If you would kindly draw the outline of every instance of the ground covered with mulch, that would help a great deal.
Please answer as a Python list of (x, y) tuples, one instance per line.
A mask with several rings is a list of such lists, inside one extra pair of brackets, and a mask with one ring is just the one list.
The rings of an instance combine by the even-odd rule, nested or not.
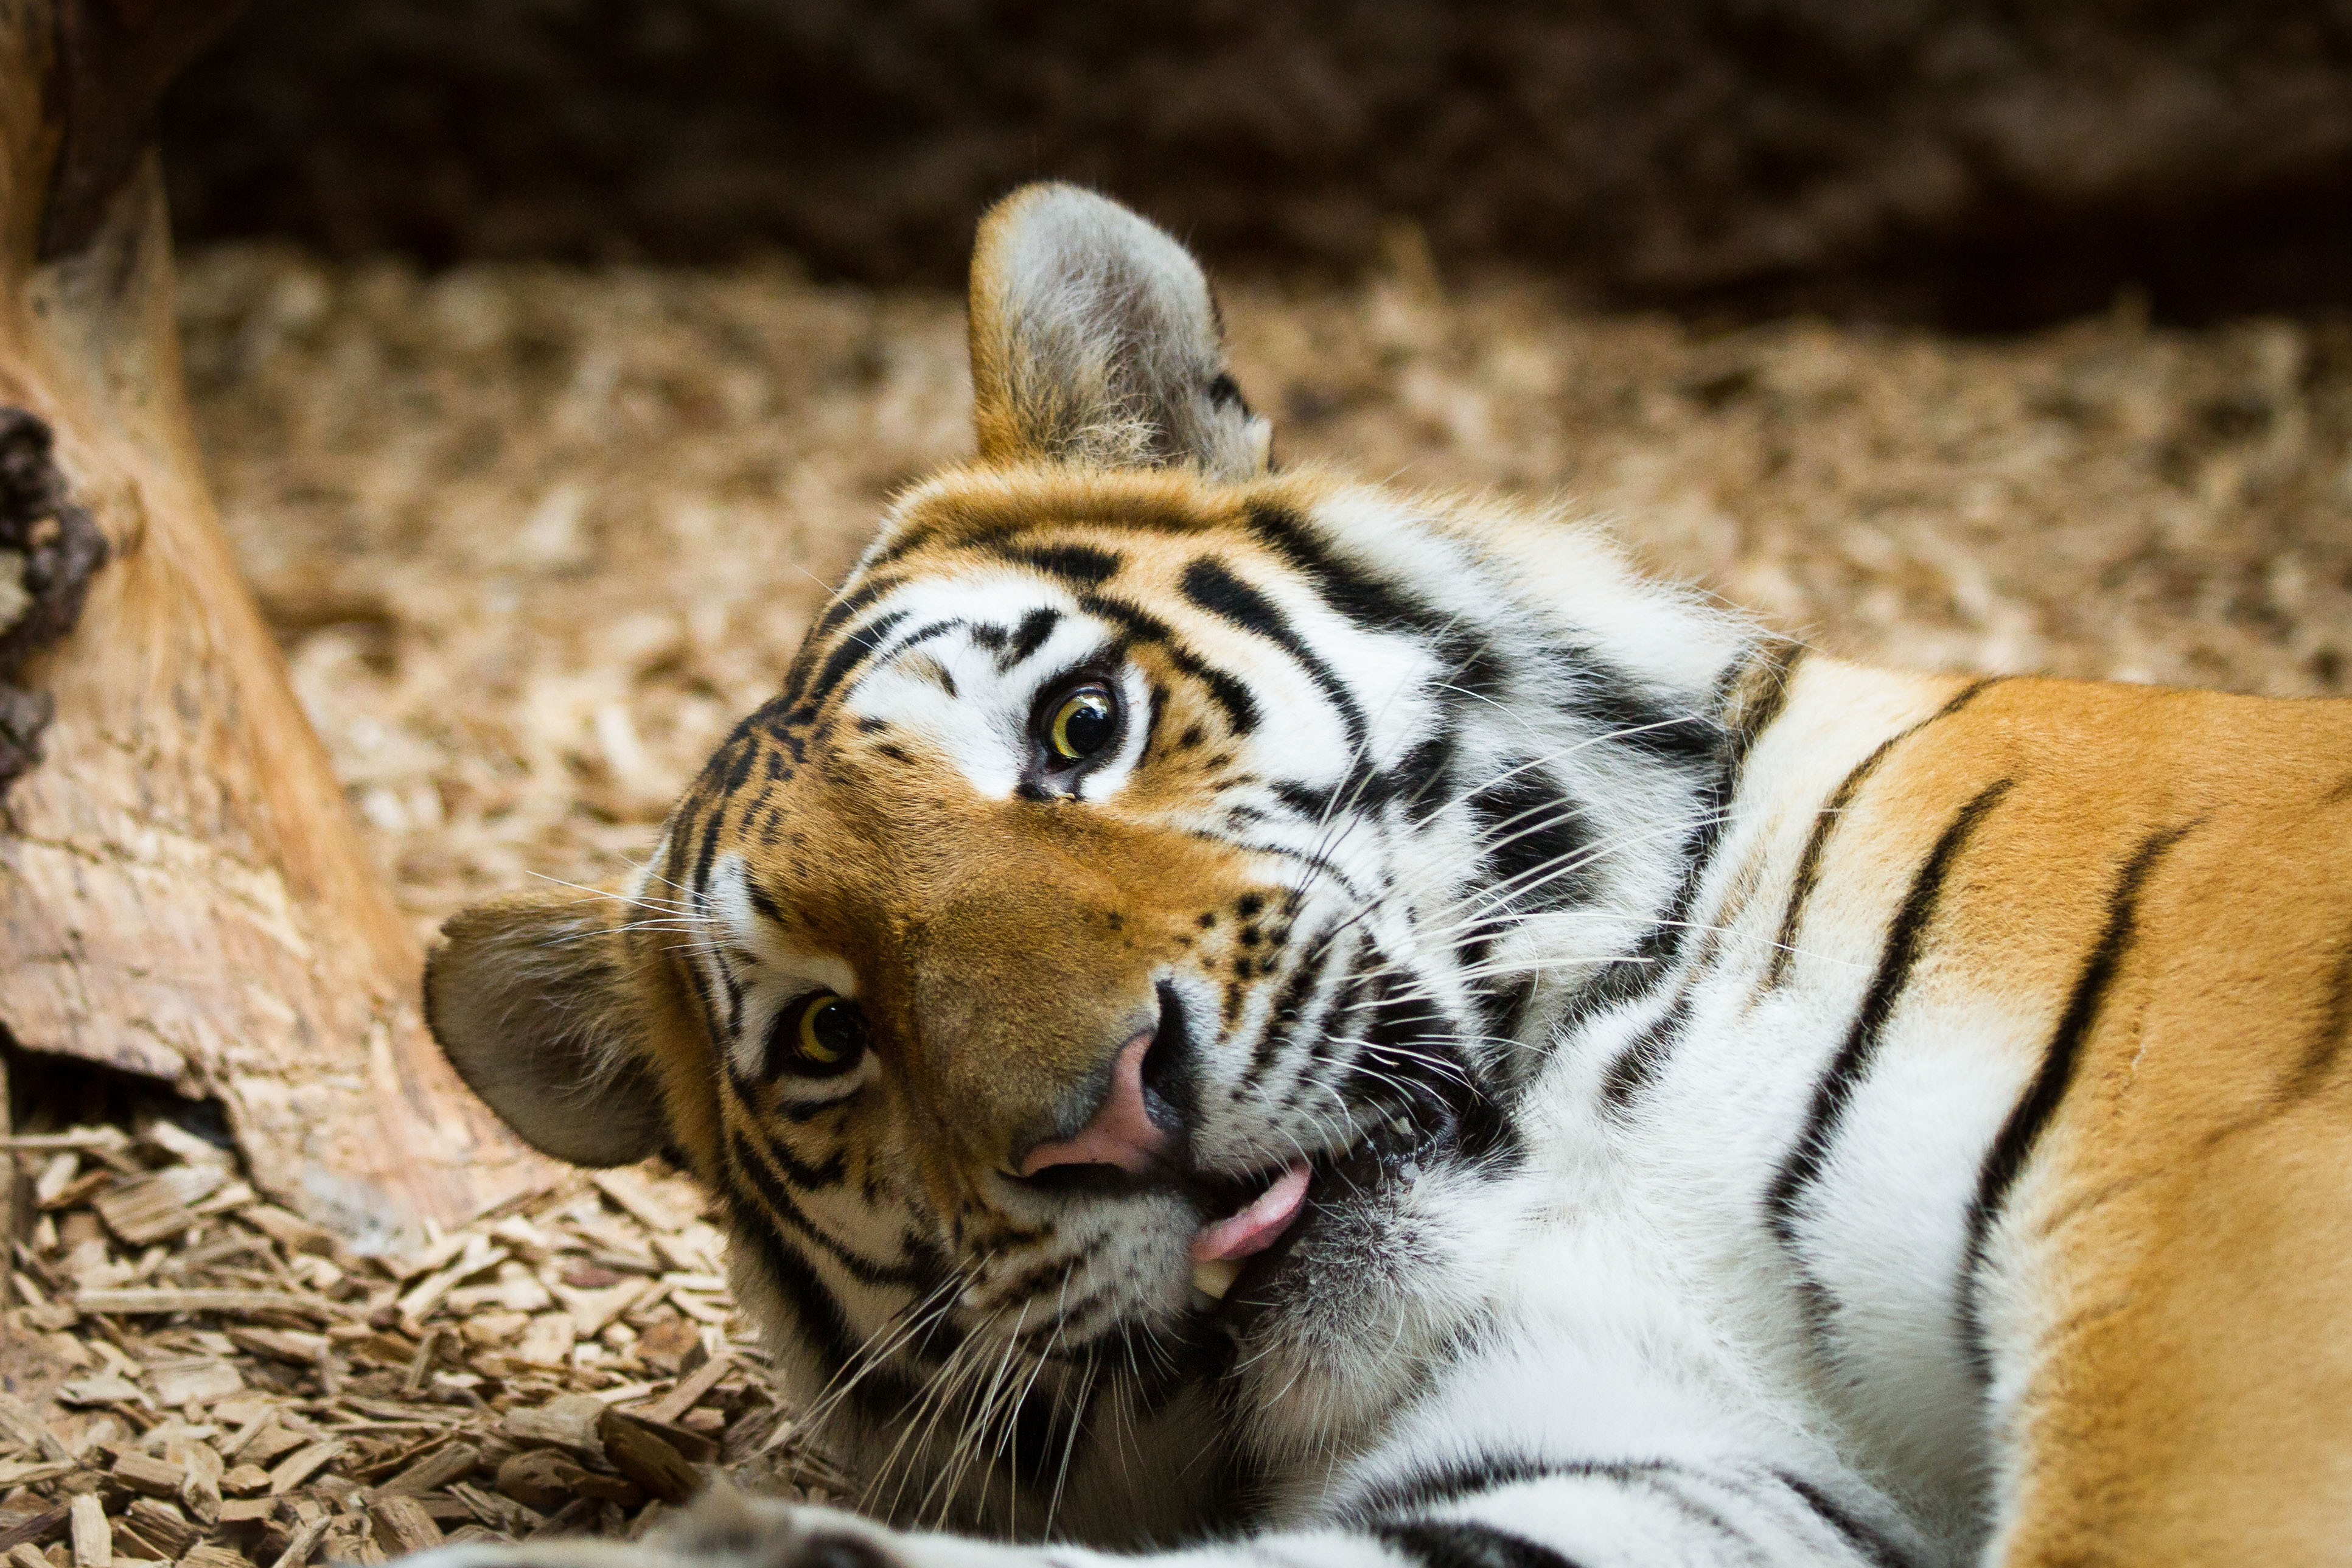
[[(231, 537), (289, 654), (297, 685), (420, 935), (467, 901), (547, 878), (590, 884), (624, 873), (707, 750), (775, 685), (801, 632), (898, 486), (969, 449), (961, 306), (951, 296), (812, 286), (782, 264), (718, 272), (468, 266), (428, 277), (400, 263), (330, 266), (281, 248), (221, 248), (188, 258), (183, 311), (197, 418)], [(1967, 340), (1792, 320), (1723, 332), (1664, 318), (1580, 316), (1538, 282), (1448, 291), (1408, 233), (1355, 288), (1237, 287), (1226, 299), (1244, 386), (1277, 419), (1280, 453), (1402, 482), (1570, 500), (1611, 520), (1637, 554), (1835, 652), (1913, 664), (2172, 681), (2288, 695), (2342, 691), (2352, 650), (2352, 322), (2249, 320), (2192, 332), (2148, 329), (2134, 308), (2020, 340)], [(19, 1297), (0, 1333), (0, 1547), (11, 1568), (368, 1561), (439, 1539), (639, 1530), (715, 1467), (764, 1488), (856, 1498), (767, 1388), (758, 1342), (726, 1294), (717, 1237), (688, 1183), (656, 1169), (589, 1177), (395, 1258), (362, 1258), (251, 1190), (223, 1150), (152, 1114), (122, 1124), (30, 1124), (13, 1144), (37, 1218), (15, 1250)]]
[(368, 1563), (446, 1542), (515, 1541), (550, 1531), (640, 1534), (717, 1473), (761, 1491), (830, 1500), (847, 1487), (770, 1391), (761, 1352), (730, 1308), (719, 1235), (690, 1183), (656, 1169), (596, 1172), (395, 1256), (363, 1258), (242, 1181), (233, 1154), (163, 1118), (139, 1116), (134, 1126), (83, 1125), (9, 1139), (38, 1217), (14, 1253), (16, 1306), (0, 1337), (0, 1546), (10, 1568), (301, 1567), (311, 1561)]

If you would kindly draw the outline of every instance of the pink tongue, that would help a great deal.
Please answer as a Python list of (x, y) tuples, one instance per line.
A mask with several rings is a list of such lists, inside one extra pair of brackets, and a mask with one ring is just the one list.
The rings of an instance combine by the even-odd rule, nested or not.
[(1194, 1261), (1205, 1261), (1245, 1258), (1267, 1249), (1283, 1234), (1303, 1206), (1311, 1173), (1303, 1161), (1287, 1168), (1265, 1193), (1237, 1213), (1202, 1228), (1193, 1238), (1189, 1249)]

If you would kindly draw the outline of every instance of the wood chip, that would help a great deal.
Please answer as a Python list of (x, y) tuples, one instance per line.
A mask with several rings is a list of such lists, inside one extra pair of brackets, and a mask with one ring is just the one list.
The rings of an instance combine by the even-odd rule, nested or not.
[(47, 1163), (33, 1183), (32, 1193), (37, 1207), (46, 1210), (58, 1207), (61, 1196), (80, 1173), (82, 1158), (78, 1152), (67, 1151), (58, 1154)]
[(697, 1406), (731, 1371), (731, 1359), (723, 1350), (675, 1386), (671, 1391), (644, 1413), (656, 1422), (674, 1423)]
[(116, 1373), (110, 1372), (95, 1377), (68, 1381), (58, 1389), (57, 1397), (60, 1403), (79, 1406), (131, 1404), (148, 1404), (147, 1395), (138, 1385)]
[(615, 1408), (607, 1408), (600, 1420), (598, 1433), (608, 1459), (615, 1469), (643, 1489), (646, 1494), (673, 1504), (684, 1503), (701, 1489), (702, 1476), (655, 1427)]
[[(243, 1463), (229, 1468), (221, 1478), (220, 1488), (226, 1499), (248, 1500), (267, 1496), (269, 1484), (268, 1471), (257, 1464)], [(222, 1506), (225, 1520), (230, 1510), (237, 1505), (235, 1501), (225, 1500)]]
[(246, 1208), (239, 1218), (294, 1253), (331, 1258), (341, 1249), (332, 1233), (281, 1207), (263, 1202)]
[(396, 1495), (413, 1496), (436, 1490), (471, 1473), (479, 1463), (482, 1450), (471, 1444), (453, 1443), (415, 1461), (369, 1494), (373, 1500)]
[(223, 1502), (219, 1522), (225, 1528), (258, 1523), (270, 1520), (278, 1511), (280, 1503), (275, 1498), (235, 1498)]
[(234, 1364), (215, 1355), (151, 1365), (148, 1375), (159, 1404), (178, 1409), (190, 1404), (207, 1405), (242, 1390), (246, 1384)]
[(251, 1568), (249, 1562), (243, 1553), (227, 1547), (200, 1542), (180, 1560), (179, 1568)]
[(252, 1317), (279, 1313), (321, 1320), (341, 1316), (336, 1308), (319, 1297), (265, 1290), (141, 1288), (83, 1290), (72, 1299), (83, 1313), (143, 1315), (207, 1312), (235, 1317)]
[(0, 1392), (0, 1431), (25, 1448), (35, 1450), (52, 1462), (71, 1460), (72, 1455), (63, 1443), (47, 1426), (29, 1405), (13, 1394)]
[(71, 1150), (87, 1152), (122, 1151), (130, 1148), (130, 1136), (120, 1127), (108, 1125), (78, 1127), (53, 1134), (15, 1135), (0, 1139), (0, 1148), (12, 1152), (47, 1152)]
[(494, 1268), (512, 1256), (507, 1249), (490, 1244), (486, 1236), (477, 1234), (467, 1237), (456, 1260), (425, 1278), (399, 1299), (399, 1310), (404, 1317), (422, 1316), (453, 1285)]
[(201, 1528), (190, 1521), (174, 1503), (159, 1499), (143, 1497), (132, 1500), (124, 1511), (128, 1526), (159, 1549), (166, 1560), (176, 1560), (195, 1544), (204, 1533)]
[(48, 1559), (37, 1548), (29, 1544), (19, 1544), (6, 1550), (4, 1560), (10, 1568), (51, 1568)]
[(562, 1396), (537, 1408), (519, 1408), (507, 1412), (499, 1423), (499, 1433), (523, 1446), (552, 1446), (578, 1456), (602, 1461), (604, 1458), (596, 1427), (606, 1407), (592, 1395)]
[(187, 1477), (185, 1467), (135, 1450), (122, 1454), (112, 1468), (111, 1475), (131, 1490), (155, 1498), (176, 1498)]
[(559, 1283), (550, 1287), (573, 1321), (576, 1333), (581, 1340), (592, 1339), (651, 1288), (650, 1281), (634, 1278), (600, 1290), (577, 1290)]
[(299, 1449), (269, 1470), (270, 1494), (282, 1496), (302, 1483), (323, 1466), (345, 1451), (349, 1445), (342, 1439), (330, 1438), (310, 1444)]
[(513, 1350), (514, 1357), (530, 1366), (561, 1367), (567, 1363), (577, 1339), (576, 1326), (569, 1312), (551, 1312), (532, 1319)]
[(506, 1497), (459, 1481), (449, 1488), (452, 1495), (464, 1502), (484, 1524), (513, 1535), (526, 1535), (544, 1527), (548, 1520), (541, 1512)]
[(198, 1520), (208, 1524), (217, 1520), (223, 1499), (221, 1485), (226, 1467), (219, 1454), (207, 1442), (193, 1440), (169, 1446), (165, 1457), (182, 1464), (186, 1472), (179, 1495), (182, 1505)]
[(69, 1516), (69, 1505), (62, 1502), (44, 1509), (0, 1531), (0, 1550), (12, 1550), (19, 1546), (36, 1544), (47, 1540), (67, 1525)]
[(622, 1168), (593, 1172), (590, 1178), (593, 1185), (614, 1203), (653, 1231), (671, 1234), (685, 1229), (695, 1218), (691, 1213), (680, 1214), (653, 1190), (641, 1174), (633, 1170)]
[(333, 1516), (322, 1513), (319, 1517), (306, 1521), (297, 1527), (284, 1550), (274, 1561), (269, 1568), (303, 1568), (331, 1524)]
[(69, 1526), (73, 1568), (110, 1568), (113, 1559), (111, 1531), (100, 1500), (94, 1493), (80, 1493), (70, 1501)]
[(387, 1554), (396, 1556), (428, 1550), (444, 1543), (444, 1531), (420, 1502), (411, 1496), (396, 1494), (372, 1501), (368, 1510), (375, 1541)]
[(499, 1466), (495, 1483), (500, 1493), (529, 1507), (546, 1512), (559, 1510), (578, 1494), (576, 1483), (587, 1473), (572, 1459), (555, 1448), (534, 1448), (513, 1454)]
[(299, 1366), (310, 1366), (329, 1342), (324, 1335), (300, 1331), (239, 1326), (229, 1329), (226, 1335), (236, 1346), (250, 1353)]
[(144, 1246), (181, 1233), (197, 1221), (189, 1207), (226, 1184), (229, 1174), (220, 1166), (180, 1165), (120, 1184), (96, 1199), (92, 1206), (110, 1229), (129, 1245)]

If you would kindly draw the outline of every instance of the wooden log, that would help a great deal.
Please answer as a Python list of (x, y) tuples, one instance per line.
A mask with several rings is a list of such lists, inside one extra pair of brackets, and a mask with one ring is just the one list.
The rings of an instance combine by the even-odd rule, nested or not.
[(54, 709), (38, 746), (47, 755), (0, 800), (0, 1027), (17, 1049), (81, 1059), (221, 1101), (258, 1186), (280, 1203), (351, 1235), (413, 1230), (425, 1219), (450, 1222), (544, 1184), (552, 1175), (461, 1087), (423, 1030), (416, 1009), (417, 955), (219, 531), (183, 399), (165, 214), (153, 154), (121, 158), (122, 125), (139, 126), (180, 41), (142, 42), (139, 28), (210, 25), (226, 5), (128, 6), (116, 0), (29, 0), (0, 8), (0, 405), (27, 411), (50, 431), (64, 489), (102, 532), (111, 558), (89, 579), (78, 625), (19, 673)]

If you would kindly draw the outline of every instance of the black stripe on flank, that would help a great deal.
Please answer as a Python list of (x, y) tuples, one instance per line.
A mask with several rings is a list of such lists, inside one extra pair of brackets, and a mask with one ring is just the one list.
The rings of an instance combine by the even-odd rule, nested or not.
[(1795, 945), (1806, 906), (1817, 885), (1828, 841), (1859, 790), (1901, 743), (1968, 706), (1981, 693), (1997, 683), (1999, 677), (1986, 677), (1966, 686), (1933, 714), (1890, 736), (1851, 770), (1816, 816), (1800, 860), (1790, 901), (1786, 906), (1760, 988), (1767, 991), (1781, 984), (1795, 953)]
[(1782, 1472), (1775, 1476), (1847, 1542), (1850, 1547), (1875, 1568), (1910, 1568), (1910, 1558), (1885, 1533), (1850, 1511), (1818, 1487), (1797, 1475)]
[(1732, 683), (1732, 705), (1727, 716), (1731, 728), (1734, 772), (1743, 769), (1748, 755), (1785, 710), (1793, 687), (1797, 666), (1808, 651), (1801, 644), (1775, 640), (1765, 651), (1741, 669)]
[(1817, 1082), (1798, 1137), (1765, 1192), (1763, 1204), (1768, 1224), (1781, 1245), (1791, 1252), (1801, 1301), (1816, 1343), (1826, 1333), (1830, 1301), (1826, 1287), (1811, 1276), (1800, 1248), (1797, 1228), (1800, 1205), (1822, 1172), (1849, 1102), (1870, 1069), (1886, 1025), (1916, 967), (1953, 867), (1983, 821), (2014, 786), (2013, 779), (2000, 779), (1977, 793), (1945, 828), (1916, 875), (1889, 927), (1878, 964), (1847, 1033)]
[(1372, 1526), (1370, 1532), (1392, 1551), (1424, 1568), (1577, 1568), (1571, 1560), (1550, 1548), (1521, 1536), (1486, 1525), (1460, 1521), (1421, 1520)]
[(1980, 1380), (1990, 1371), (1976, 1301), (1976, 1281), (1982, 1268), (1990, 1232), (2042, 1133), (2057, 1112), (2072, 1082), (2083, 1044), (2095, 1024), (2105, 998), (2137, 936), (2137, 910), (2141, 888), (2162, 859), (2198, 822), (2157, 831), (2143, 840), (2121, 873), (2108, 898), (2106, 917), (2099, 939), (2083, 966), (2036, 1076), (2002, 1126), (1982, 1163), (1977, 1189), (1967, 1214), (1967, 1243), (1956, 1292), (1963, 1348)]
[(1363, 757), (1369, 744), (1369, 724), (1351, 691), (1325, 660), (1308, 646), (1277, 606), (1213, 558), (1199, 556), (1187, 565), (1181, 576), (1182, 591), (1195, 607), (1273, 643), (1301, 666), (1339, 712), (1351, 743), (1351, 756)]
[(1003, 547), (998, 552), (1002, 558), (1032, 568), (1062, 581), (1083, 587), (1097, 587), (1118, 574), (1123, 569), (1123, 559), (1115, 552), (1083, 544), (1067, 543), (1062, 544), (1026, 544)]
[(2307, 1041), (2304, 1056), (2284, 1091), (2290, 1099), (2304, 1097), (2317, 1088), (2342, 1057), (2352, 1030), (2352, 939), (2340, 945), (2327, 981), (2320, 1022)]

